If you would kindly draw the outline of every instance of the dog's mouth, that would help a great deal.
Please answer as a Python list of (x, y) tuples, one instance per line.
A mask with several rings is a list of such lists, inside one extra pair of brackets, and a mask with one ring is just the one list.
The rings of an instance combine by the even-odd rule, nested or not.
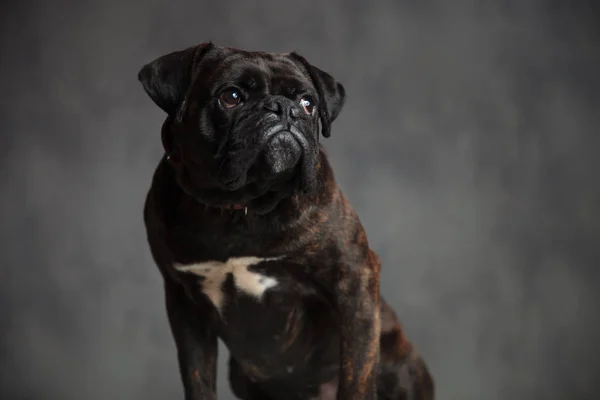
[(224, 159), (219, 169), (218, 179), (222, 190), (232, 192), (242, 190), (247, 186), (253, 184), (260, 186), (273, 186), (291, 179), (298, 168), (305, 164), (310, 155), (310, 146), (299, 130), (294, 127), (288, 127), (276, 126), (266, 131), (260, 143), (249, 149), (245, 148), (239, 151), (232, 150)]

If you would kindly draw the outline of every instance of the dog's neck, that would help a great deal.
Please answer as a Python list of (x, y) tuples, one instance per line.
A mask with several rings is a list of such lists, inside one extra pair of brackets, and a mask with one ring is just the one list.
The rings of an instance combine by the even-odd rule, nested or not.
[(222, 208), (226, 210), (241, 210), (246, 208), (248, 208), (241, 204), (226, 204), (228, 205), (224, 205)]
[[(248, 206), (241, 204), (226, 204), (222, 206), (211, 206), (204, 204), (196, 198), (195, 201), (203, 205), (206, 209), (207, 210), (211, 208), (214, 209), (220, 209), (221, 213), (230, 212), (241, 211), (243, 210), (245, 215), (247, 215), (250, 209), (252, 212), (252, 208)], [(296, 199), (298, 198), (298, 195), (294, 195), (293, 198)]]

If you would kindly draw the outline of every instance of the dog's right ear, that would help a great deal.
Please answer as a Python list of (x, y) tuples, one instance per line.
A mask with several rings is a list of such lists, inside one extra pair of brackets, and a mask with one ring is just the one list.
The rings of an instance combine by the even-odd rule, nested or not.
[(179, 51), (174, 52), (164, 55), (142, 67), (138, 74), (138, 79), (142, 84), (145, 91), (154, 102), (171, 117), (175, 117), (179, 112), (194, 78), (194, 70), (199, 60), (211, 49), (216, 46), (211, 42), (208, 42)]

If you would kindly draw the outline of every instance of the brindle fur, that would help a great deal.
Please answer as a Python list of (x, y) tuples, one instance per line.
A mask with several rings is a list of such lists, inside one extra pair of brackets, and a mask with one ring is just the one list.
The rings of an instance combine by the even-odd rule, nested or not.
[[(144, 208), (144, 216), (151, 253), (164, 279), (168, 318), (176, 345), (180, 370), (186, 400), (216, 399), (217, 339), (221, 339), (230, 350), (229, 377), (233, 393), (240, 399), (268, 400), (349, 399), (434, 400), (434, 383), (424, 362), (406, 338), (394, 312), (379, 294), (380, 259), (370, 248), (364, 229), (357, 215), (336, 183), (324, 150), (318, 144), (315, 189), (307, 193), (295, 192), (275, 202), (270, 212), (258, 213), (207, 207), (183, 189), (178, 175), (178, 166), (163, 157), (154, 175)], [(260, 301), (236, 293), (231, 277), (222, 284), (228, 300), (218, 312), (198, 287), (198, 276), (177, 272), (173, 267), (174, 263), (185, 264), (207, 261), (225, 261), (230, 258), (244, 256), (285, 257), (251, 266), (251, 270), (277, 278), (279, 285), (266, 292)], [(254, 57), (262, 57), (260, 53), (252, 53)], [(174, 119), (171, 114), (165, 125)]]

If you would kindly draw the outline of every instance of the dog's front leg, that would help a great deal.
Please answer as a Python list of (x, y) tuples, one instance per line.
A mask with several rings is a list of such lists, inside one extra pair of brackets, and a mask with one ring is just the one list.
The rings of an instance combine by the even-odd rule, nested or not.
[(216, 372), (218, 345), (217, 337), (210, 323), (210, 309), (194, 302), (187, 296), (182, 286), (169, 282), (165, 282), (165, 289), (167, 312), (171, 329), (176, 345), (181, 378), (183, 383), (186, 400), (216, 400)]
[(340, 361), (339, 380), (337, 396), (337, 400), (376, 400), (376, 381), (379, 347), (380, 322), (379, 303), (379, 261), (377, 256), (372, 254), (369, 261), (363, 265), (342, 267), (339, 271), (339, 278), (337, 283), (336, 300), (341, 324), (340, 339)]

